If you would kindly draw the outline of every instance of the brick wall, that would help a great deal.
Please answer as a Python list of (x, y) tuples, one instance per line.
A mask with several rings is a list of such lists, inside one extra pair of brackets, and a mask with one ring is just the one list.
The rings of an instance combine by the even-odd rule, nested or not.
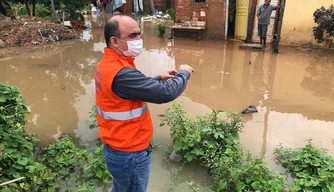
[[(165, 5), (165, 0), (153, 0), (155, 8), (159, 11), (166, 11), (167, 7)], [(177, 0), (170, 0), (170, 8), (174, 8), (175, 10), (175, 1)]]
[(165, 11), (166, 9), (165, 4), (165, 0), (153, 0), (155, 8), (159, 11)]
[(194, 0), (175, 0), (176, 2), (176, 23), (180, 20), (191, 20), (192, 18), (193, 11), (197, 12), (199, 14), (200, 10), (203, 9), (206, 13), (206, 20), (207, 24), (206, 29), (203, 36), (207, 39), (218, 39), (223, 40), (225, 37), (225, 33), (226, 11), (225, 13), (226, 7), (226, 0), (206, 0), (206, 3), (197, 3), (192, 1)]
[(176, 7), (176, 0), (170, 0), (171, 6), (171, 8), (175, 9)]

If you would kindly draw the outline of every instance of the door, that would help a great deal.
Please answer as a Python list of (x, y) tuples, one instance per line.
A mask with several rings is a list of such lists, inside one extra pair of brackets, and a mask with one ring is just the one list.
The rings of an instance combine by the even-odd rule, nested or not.
[(236, 9), (235, 28), (235, 35), (234, 33), (235, 38), (241, 40), (245, 40), (246, 38), (247, 31), (248, 17), (248, 4), (249, 0), (236, 0)]
[[(270, 24), (268, 27), (267, 36), (267, 42), (272, 42), (273, 38), (273, 28), (275, 21), (276, 11), (274, 10), (271, 15)], [(260, 42), (260, 40), (258, 34), (258, 21), (257, 16), (255, 16), (254, 27), (252, 38), (252, 41), (255, 42)], [(259, 0), (258, 3), (256, 10), (257, 13), (257, 11), (259, 6), (264, 4), (264, 1), (266, 0)], [(272, 0), (270, 4), (274, 6), (276, 6), (278, 2), (278, 0)]]

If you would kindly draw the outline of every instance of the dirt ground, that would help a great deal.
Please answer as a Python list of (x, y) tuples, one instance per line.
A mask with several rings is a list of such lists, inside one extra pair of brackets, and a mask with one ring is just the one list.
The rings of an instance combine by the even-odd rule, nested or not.
[(23, 46), (31, 46), (53, 42), (58, 41), (78, 38), (80, 37), (80, 33), (85, 27), (83, 23), (79, 21), (71, 21), (73, 29), (70, 28), (63, 25), (44, 20), (40, 18), (36, 17), (28, 17), (16, 19), (13, 19), (9, 17), (0, 16), (0, 46), (2, 43), (2, 47)]

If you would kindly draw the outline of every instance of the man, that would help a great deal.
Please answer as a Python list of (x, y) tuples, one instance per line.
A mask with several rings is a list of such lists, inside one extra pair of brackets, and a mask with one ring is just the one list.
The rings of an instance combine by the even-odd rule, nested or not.
[(273, 10), (275, 10), (279, 9), (279, 6), (274, 6), (270, 4), (271, 0), (265, 0), (265, 3), (259, 7), (257, 11), (258, 25), (258, 34), (260, 38), (260, 42), (261, 46), (266, 47), (266, 38), (267, 34), (268, 26), (270, 23), (270, 18)]
[(174, 70), (170, 70), (157, 77), (152, 78), (146, 76), (136, 69), (134, 62), (134, 57), (138, 56), (143, 49), (143, 42), (140, 36), (141, 32), (136, 21), (130, 17), (118, 15), (111, 18), (105, 25), (104, 31), (107, 46), (104, 50), (104, 56), (96, 68), (95, 80), (96, 88), (96, 114), (99, 128), (99, 137), (104, 143), (103, 152), (107, 167), (113, 178), (113, 183), (112, 192), (142, 192), (146, 191), (149, 178), (151, 159), (151, 148), (150, 142), (152, 138), (153, 128), (151, 117), (146, 102), (157, 103), (164, 103), (169, 102), (177, 98), (185, 89), (191, 72), (194, 72), (193, 68), (187, 65), (181, 65), (178, 72)]

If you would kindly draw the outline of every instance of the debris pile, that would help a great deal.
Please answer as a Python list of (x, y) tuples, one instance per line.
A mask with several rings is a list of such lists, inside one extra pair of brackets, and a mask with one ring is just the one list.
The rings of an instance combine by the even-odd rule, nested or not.
[(49, 21), (46, 21), (40, 18), (34, 17), (30, 17), (15, 19), (8, 17), (0, 16), (0, 42), (2, 41), (8, 46), (28, 46), (42, 44), (56, 41), (72, 39), (78, 38), (81, 36), (77, 32), (61, 24), (54, 23)]
[(75, 20), (70, 20), (71, 25), (73, 29), (78, 30), (82, 30), (87, 29), (87, 27), (83, 21)]
[(149, 21), (156, 22), (162, 20), (172, 20), (172, 19), (169, 14), (165, 13), (167, 14), (163, 14), (162, 12), (158, 12), (151, 16), (150, 15), (148, 16), (142, 17), (142, 20), (145, 21)]

